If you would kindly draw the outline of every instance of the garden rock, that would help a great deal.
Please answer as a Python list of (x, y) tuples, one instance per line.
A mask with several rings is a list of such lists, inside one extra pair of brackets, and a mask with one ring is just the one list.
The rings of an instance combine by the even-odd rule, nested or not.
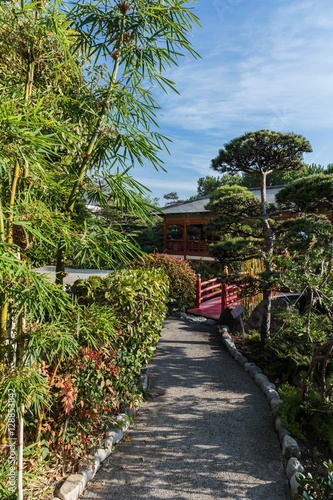
[[(249, 334), (252, 330), (261, 332), (264, 327), (265, 318), (266, 314), (266, 305), (265, 301), (261, 301), (258, 305), (253, 311), (245, 325), (245, 332)], [(283, 297), (280, 297), (272, 300), (272, 308), (276, 308), (281, 307), (286, 308), (290, 307), (287, 299)], [(276, 320), (272, 322), (272, 333), (276, 333), (282, 325), (281, 321), (277, 322)]]
[(257, 372), (254, 378), (256, 383), (259, 387), (263, 386), (263, 384), (265, 384), (269, 383), (268, 377), (261, 372)]
[(83, 469), (79, 468), (79, 474), (82, 474), (86, 483), (92, 479), (95, 473), (93, 468), (90, 464), (90, 466)]
[(282, 425), (281, 425), (278, 432), (279, 436), (280, 442), (283, 443), (283, 441), (286, 436), (290, 436), (290, 432)]
[(107, 434), (109, 438), (112, 438), (113, 444), (119, 441), (123, 438), (123, 432), (120, 428), (116, 427), (109, 431), (108, 432)]
[(130, 424), (130, 418), (124, 412), (116, 417), (115, 422), (116, 422), (118, 427), (124, 432), (129, 428)]
[(235, 354), (235, 359), (243, 368), (245, 364), (246, 363), (248, 362), (248, 359), (239, 352), (237, 350), (236, 356)]
[(256, 375), (263, 372), (262, 371), (262, 370), (253, 363), (251, 362), (247, 363), (245, 363), (244, 366), (245, 371), (249, 373), (253, 379)]
[(277, 417), (275, 421), (274, 427), (275, 425), (275, 431), (276, 429), (277, 433), (282, 425), (282, 419), (279, 417)]
[(274, 398), (273, 397), (270, 401), (271, 410), (274, 416), (279, 410), (279, 408), (282, 403), (282, 400), (278, 397)]
[(227, 327), (224, 325), (222, 325), (222, 327), (220, 331), (223, 339), (228, 339), (232, 340), (232, 339), (229, 333), (228, 334), (229, 330), (228, 327)]
[(83, 491), (85, 487), (85, 480), (83, 474), (71, 474), (67, 479), (61, 487), (57, 493), (57, 497), (61, 500), (76, 500)]
[(233, 318), (231, 312), (236, 307), (232, 306), (227, 306), (221, 313), (218, 322), (219, 325), (227, 325), (231, 333), (241, 333), (242, 331), (242, 322), (241, 317)]
[(286, 470), (287, 477), (290, 479), (297, 473), (304, 473), (304, 468), (297, 458), (295, 457), (291, 457), (288, 462), (288, 464)]
[(269, 383), (263, 383), (261, 387), (266, 397), (269, 401), (272, 399), (276, 399), (278, 396), (278, 394), (276, 390), (275, 391), (275, 386), (273, 383), (267, 382)]
[(125, 410), (126, 414), (130, 417), (136, 416), (135, 415), (137, 411), (137, 408), (134, 406), (133, 405), (130, 409), (130, 407), (126, 407)]
[(285, 435), (283, 439), (282, 446), (282, 452), (285, 457), (288, 458), (292, 457), (301, 458), (301, 454), (300, 449), (296, 441), (289, 435)]
[(297, 480), (297, 474), (294, 474), (290, 479), (290, 488), (292, 497), (298, 493), (298, 487), (300, 486)]
[(95, 454), (95, 458), (96, 456), (102, 463), (111, 453), (111, 449), (107, 447), (108, 448), (99, 448)]
[(234, 358), (237, 352), (234, 342), (231, 340), (226, 339), (225, 341), (225, 345), (230, 354), (231, 354)]

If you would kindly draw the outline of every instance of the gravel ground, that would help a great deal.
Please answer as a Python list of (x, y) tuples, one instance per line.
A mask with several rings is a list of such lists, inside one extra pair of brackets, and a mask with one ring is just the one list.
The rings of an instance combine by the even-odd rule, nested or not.
[(150, 369), (150, 384), (151, 398), (141, 405), (135, 422), (128, 432), (125, 440), (116, 445), (115, 450), (83, 494), (84, 500), (132, 500), (151, 499), (204, 500), (221, 499), (286, 500), (290, 498), (279, 442), (271, 424), (268, 404), (264, 396), (251, 378), (231, 357), (222, 345), (215, 326), (170, 318), (165, 321), (165, 328)]
[[(65, 270), (66, 275), (64, 279), (64, 285), (71, 285), (78, 279), (86, 279), (90, 276), (97, 275), (104, 279), (108, 274), (114, 272), (111, 270), (85, 269), (74, 269), (66, 267)], [(55, 282), (55, 274), (56, 266), (45, 266), (34, 270), (41, 274), (47, 274), (50, 281)]]

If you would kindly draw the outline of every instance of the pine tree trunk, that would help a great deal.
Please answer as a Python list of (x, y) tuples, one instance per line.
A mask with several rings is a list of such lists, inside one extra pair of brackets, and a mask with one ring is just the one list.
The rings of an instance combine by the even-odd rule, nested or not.
[[(261, 203), (262, 207), (261, 218), (262, 225), (265, 242), (265, 270), (267, 273), (271, 273), (273, 269), (272, 265), (273, 249), (273, 237), (267, 214), (267, 189), (266, 184), (267, 176), (267, 172), (261, 172)], [(261, 342), (263, 342), (270, 336), (271, 328), (272, 304), (272, 288), (266, 284), (264, 284), (263, 291), (263, 298), (265, 306), (264, 320), (263, 320), (260, 333), (261, 337)]]

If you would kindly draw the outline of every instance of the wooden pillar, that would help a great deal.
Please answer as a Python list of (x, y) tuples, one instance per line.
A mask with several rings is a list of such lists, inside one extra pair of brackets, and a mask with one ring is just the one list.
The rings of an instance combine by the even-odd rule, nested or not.
[(201, 304), (201, 275), (199, 274), (197, 274), (196, 292), (196, 308), (199, 308)]
[(186, 258), (187, 252), (187, 221), (185, 221), (183, 228), (183, 237), (184, 255), (184, 259)]
[(167, 223), (165, 218), (164, 220), (164, 251), (168, 250), (167, 249)]
[(227, 300), (227, 284), (223, 283), (222, 286), (221, 303), (221, 311), (222, 311), (226, 308)]
[[(222, 285), (221, 304), (221, 311), (222, 311), (227, 307), (228, 299), (228, 285), (227, 283), (223, 283)], [(228, 268), (226, 265), (224, 268), (224, 272), (225, 276), (228, 276)]]

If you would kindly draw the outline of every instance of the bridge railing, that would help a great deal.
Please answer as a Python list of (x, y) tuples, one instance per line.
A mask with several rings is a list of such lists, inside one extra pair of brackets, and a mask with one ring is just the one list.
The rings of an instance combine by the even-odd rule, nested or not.
[(239, 294), (238, 287), (235, 285), (225, 283), (221, 283), (218, 278), (214, 278), (206, 281), (201, 281), (201, 277), (198, 273), (197, 277), (196, 296), (196, 308), (199, 308), (204, 301), (210, 300), (214, 298), (221, 297), (221, 310), (223, 310), (227, 307), (236, 303), (239, 303), (240, 299)]

